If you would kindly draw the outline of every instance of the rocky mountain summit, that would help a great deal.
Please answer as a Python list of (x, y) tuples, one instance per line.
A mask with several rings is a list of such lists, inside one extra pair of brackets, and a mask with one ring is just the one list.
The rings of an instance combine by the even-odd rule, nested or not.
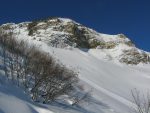
[(74, 48), (85, 49), (89, 50), (92, 49), (98, 49), (100, 53), (104, 53), (107, 57), (109, 56), (111, 60), (115, 60), (120, 62), (122, 63), (136, 65), (140, 63), (150, 63), (150, 55), (149, 53), (144, 51), (137, 48), (132, 41), (123, 34), (112, 35), (102, 34), (104, 33), (99, 33), (76, 22), (70, 19), (62, 18), (49, 18), (47, 19), (43, 19), (35, 21), (29, 22), (25, 22), (17, 24), (11, 23), (4, 24), (0, 26), (0, 28), (1, 32), (5, 33), (12, 32), (16, 37), (38, 41), (43, 42), (50, 46), (60, 48)]

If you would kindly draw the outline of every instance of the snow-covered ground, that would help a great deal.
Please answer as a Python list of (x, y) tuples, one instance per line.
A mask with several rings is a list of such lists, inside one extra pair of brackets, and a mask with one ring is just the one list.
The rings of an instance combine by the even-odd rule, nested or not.
[[(39, 49), (43, 51), (48, 52), (61, 62), (67, 66), (67, 67), (79, 72), (79, 77), (83, 85), (86, 90), (92, 90), (92, 96), (89, 101), (89, 103), (83, 103), (79, 106), (73, 106), (63, 103), (59, 103), (57, 102), (46, 105), (37, 103), (33, 103), (28, 96), (28, 95), (23, 92), (23, 89), (14, 86), (10, 83), (4, 81), (3, 74), (1, 71), (0, 76), (0, 113), (134, 113), (133, 109), (135, 106), (133, 103), (133, 98), (131, 94), (131, 90), (135, 89), (139, 90), (143, 94), (147, 94), (148, 91), (150, 91), (150, 64), (141, 64), (130, 66), (132, 65), (123, 64), (118, 61), (119, 57), (122, 53), (123, 50), (135, 48), (140, 51), (142, 51), (133, 46), (128, 46), (121, 42), (129, 41), (127, 38), (121, 39), (116, 35), (112, 35), (98, 34), (94, 31), (90, 29), (90, 32), (94, 33), (96, 38), (98, 36), (101, 40), (110, 41), (119, 41), (117, 46), (112, 49), (81, 49), (69, 47), (67, 48), (56, 48), (48, 46), (45, 42), (45, 40), (48, 41), (50, 37), (49, 34), (54, 34), (58, 35), (64, 32), (53, 31), (49, 28), (44, 31), (40, 31), (39, 37), (35, 36), (38, 40), (33, 40), (34, 37), (28, 36), (28, 32), (26, 27), (24, 28), (18, 28), (18, 25), (13, 25), (17, 27), (14, 31), (21, 34), (16, 33), (19, 40), (20, 39), (29, 40), (29, 42), (32, 46), (33, 43), (37, 45)], [(66, 24), (72, 20), (65, 19), (61, 19)], [(38, 26), (43, 25), (43, 23), (39, 23)], [(39, 41), (40, 37), (44, 42)], [(65, 38), (64, 36), (60, 38)]]
[[(134, 108), (133, 102), (132, 104), (133, 100), (131, 94), (131, 90), (135, 89), (139, 90), (143, 93), (147, 93), (148, 90), (149, 92), (150, 80), (150, 65), (146, 64), (141, 64), (137, 66), (129, 66), (118, 63), (105, 60), (99, 55), (102, 52), (99, 50), (88, 50), (90, 51), (76, 49), (70, 50), (59, 49), (53, 48), (51, 48), (47, 51), (54, 51), (55, 57), (56, 57), (65, 64), (69, 66), (67, 67), (73, 67), (77, 69), (75, 70), (79, 70), (80, 75), (79, 78), (83, 81), (85, 82), (85, 87), (88, 83), (89, 87), (93, 87), (93, 97), (102, 102), (109, 106), (109, 110), (116, 113), (129, 113), (130, 109), (131, 111), (133, 106)], [(95, 111), (98, 113), (100, 112), (96, 111), (95, 107), (93, 107), (93, 111)], [(98, 110), (99, 109), (101, 107), (97, 107)]]
[(43, 44), (41, 47), (44, 51), (49, 52), (52, 54), (63, 63), (69, 67), (75, 69), (75, 71), (79, 71), (79, 77), (84, 85), (84, 87), (88, 90), (92, 89), (92, 97), (89, 104), (84, 104), (78, 108), (61, 104), (56, 103), (51, 105), (38, 105), (33, 104), (23, 92), (24, 91), (11, 85), (4, 85), (1, 82), (0, 89), (0, 113), (21, 113), (19, 112), (26, 113), (49, 113), (53, 112), (60, 113), (64, 112), (64, 113), (68, 112), (101, 113), (127, 113), (131, 112), (134, 106), (132, 102), (133, 100), (131, 94), (131, 90), (135, 88), (139, 90), (143, 93), (145, 93), (149, 90), (150, 82), (150, 64), (141, 64), (137, 66), (129, 66), (122, 64), (110, 61), (105, 60), (98, 55), (102, 52), (99, 50), (91, 50), (85, 51), (87, 50), (73, 49), (61, 49), (49, 47)]

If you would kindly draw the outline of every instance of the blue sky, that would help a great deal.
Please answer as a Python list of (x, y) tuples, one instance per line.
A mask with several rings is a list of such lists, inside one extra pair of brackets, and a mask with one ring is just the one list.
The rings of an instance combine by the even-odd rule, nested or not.
[(138, 47), (143, 49), (147, 51), (150, 51), (150, 0), (1, 0), (0, 3), (0, 24), (1, 24), (9, 22), (13, 22), (17, 23), (25, 21), (29, 21), (40, 18), (52, 16), (61, 17), (65, 17), (70, 18), (84, 25), (94, 29), (101, 33), (114, 34), (123, 33), (129, 37), (137, 46)]

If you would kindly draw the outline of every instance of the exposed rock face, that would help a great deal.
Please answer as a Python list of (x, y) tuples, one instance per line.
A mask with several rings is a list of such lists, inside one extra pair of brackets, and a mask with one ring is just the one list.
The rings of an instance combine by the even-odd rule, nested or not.
[(114, 42), (109, 41), (111, 42), (106, 42), (97, 40), (93, 40), (89, 42), (91, 48), (95, 48), (104, 49), (109, 49), (116, 48), (114, 47), (118, 44)]
[[(49, 38), (48, 44), (58, 47), (63, 47), (58, 45), (61, 44), (68, 46), (67, 45), (80, 48), (89, 48), (87, 49), (94, 48), (98, 48), (96, 47), (103, 49), (111, 49), (115, 47), (120, 42), (128, 45), (133, 46), (133, 45), (130, 40), (127, 40), (127, 38), (125, 35), (121, 34), (117, 35), (117, 38), (121, 38), (119, 42), (116, 42), (112, 40), (105, 41), (104, 37), (101, 38), (101, 35), (98, 33), (90, 29), (85, 27), (82, 25), (75, 22), (71, 20), (67, 20), (65, 23), (62, 19), (57, 18), (53, 18), (46, 20), (34, 21), (28, 24), (27, 28), (29, 33), (27, 34), (30, 36), (34, 36), (38, 37), (42, 36), (42, 30), (45, 30), (46, 35), (47, 33), (48, 29), (50, 33), (50, 28), (53, 32), (56, 31), (53, 34), (49, 35), (48, 40)], [(57, 44), (50, 44), (54, 42), (57, 42)], [(56, 35), (55, 33), (57, 32), (58, 32)], [(109, 34), (108, 37), (109, 39)], [(64, 38), (65, 36), (65, 40)], [(59, 35), (58, 34), (59, 32)]]
[(95, 49), (104, 50), (107, 52), (105, 53), (110, 52), (109, 56), (113, 59), (116, 59), (123, 63), (130, 64), (149, 63), (150, 61), (149, 54), (140, 50), (136, 48), (132, 41), (129, 39), (123, 34), (114, 35), (110, 35), (99, 33), (76, 22), (70, 19), (58, 18), (54, 17), (56, 18), (51, 18), (39, 20), (31, 22), (26, 22), (17, 24), (11, 23), (0, 26), (1, 31), (11, 31), (15, 35), (18, 37), (23, 37), (27, 39), (30, 38), (31, 40), (40, 41), (45, 43), (51, 46), (59, 48), (64, 48), (69, 47), (78, 48)]
[(135, 49), (130, 49), (132, 50), (124, 50), (123, 53), (122, 58), (121, 56), (120, 62), (122, 62), (128, 64), (135, 64), (136, 65), (140, 63), (149, 63), (150, 61), (150, 57), (147, 53), (143, 51), (142, 52), (140, 51), (139, 53), (139, 51)]

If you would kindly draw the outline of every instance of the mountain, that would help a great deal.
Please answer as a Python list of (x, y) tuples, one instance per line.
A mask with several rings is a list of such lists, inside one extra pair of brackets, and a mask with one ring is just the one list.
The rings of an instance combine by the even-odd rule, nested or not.
[[(147, 91), (150, 90), (149, 85), (150, 87), (150, 53), (139, 49), (136, 46), (129, 38), (122, 34), (113, 35), (109, 35), (97, 32), (78, 23), (72, 20), (63, 18), (49, 18), (30, 22), (25, 22), (17, 24), (11, 23), (4, 24), (0, 26), (1, 32), (12, 32), (17, 40), (23, 40), (27, 41), (30, 45), (35, 45), (42, 51), (48, 52), (65, 65), (69, 68), (73, 69), (79, 72), (79, 77), (83, 85), (86, 90), (92, 90), (92, 96), (89, 100), (88, 104), (83, 103), (81, 106), (73, 107), (66, 104), (58, 103), (47, 105), (35, 104), (29, 100), (27, 95), (24, 94), (20, 88), (14, 88), (10, 85), (0, 84), (0, 113), (9, 113), (13, 112), (17, 113), (21, 112), (17, 108), (19, 104), (23, 110), (24, 108), (24, 113), (28, 112), (31, 113), (49, 113), (53, 112), (62, 113), (112, 113), (127, 113), (131, 112), (134, 113), (133, 107), (135, 107), (131, 93), (131, 90), (136, 89), (144, 94), (147, 94)], [(7, 101), (12, 100), (17, 103), (13, 106), (13, 104)], [(11, 90), (12, 87), (14, 91)], [(0, 80), (3, 81), (3, 79)]]
[(0, 28), (6, 30), (11, 30), (18, 37), (23, 37), (27, 39), (28, 38), (34, 40), (43, 42), (50, 46), (60, 48), (66, 48), (70, 47), (84, 49), (96, 49), (94, 48), (101, 50), (101, 53), (103, 53), (105, 59), (114, 60), (116, 60), (123, 63), (136, 65), (140, 63), (149, 63), (150, 61), (150, 57), (149, 59), (150, 54), (142, 50), (138, 49), (132, 41), (123, 34), (114, 35), (110, 35), (99, 33), (78, 23), (74, 21), (69, 19), (57, 18), (49, 18), (47, 19), (39, 20), (31, 22), (27, 22), (18, 24), (11, 23), (2, 25)]

